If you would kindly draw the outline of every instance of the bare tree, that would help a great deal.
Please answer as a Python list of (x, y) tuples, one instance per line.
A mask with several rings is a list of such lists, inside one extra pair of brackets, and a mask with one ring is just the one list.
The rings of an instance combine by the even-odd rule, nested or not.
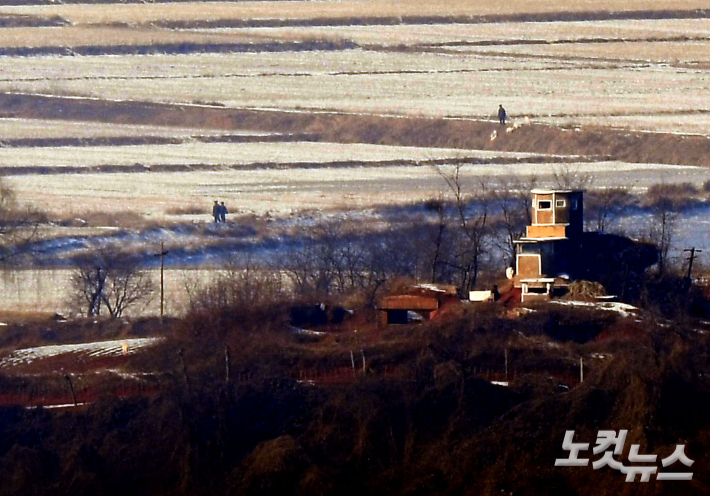
[(206, 283), (185, 280), (185, 285), (191, 310), (202, 309), (249, 307), (260, 306), (272, 301), (277, 301), (288, 294), (283, 282), (283, 278), (279, 270), (260, 264), (249, 254), (243, 255), (232, 255), (223, 268), (215, 271)]
[(594, 183), (594, 177), (592, 173), (585, 171), (582, 167), (577, 164), (564, 163), (553, 168), (553, 179), (557, 188), (571, 190), (582, 190), (587, 189)]
[(452, 170), (448, 171), (441, 167), (436, 168), (437, 173), (443, 178), (453, 197), (458, 225), (457, 231), (460, 235), (455, 238), (454, 246), (455, 252), (453, 258), (448, 262), (455, 267), (457, 273), (457, 285), (464, 294), (475, 287), (480, 273), (489, 235), (489, 196), (485, 178), (479, 178), (474, 187), (466, 189), (461, 173), (463, 165), (462, 161), (456, 161)]
[(123, 262), (116, 265), (113, 269), (108, 272), (102, 296), (102, 301), (112, 318), (117, 318), (121, 317), (127, 308), (136, 306), (138, 304), (147, 304), (151, 299), (154, 289), (154, 285), (153, 280), (148, 272), (140, 269), (138, 264), (128, 263)]
[(71, 283), (73, 289), (70, 304), (75, 308), (85, 312), (87, 316), (99, 316), (103, 307), (108, 312), (111, 318), (120, 318), (129, 307), (134, 307), (139, 304), (147, 304), (152, 296), (154, 289), (154, 284), (150, 274), (141, 268), (138, 260), (123, 252), (110, 248), (102, 248), (80, 260), (72, 276)]
[(680, 215), (671, 199), (662, 198), (655, 201), (651, 206), (651, 226), (649, 234), (650, 240), (658, 247), (659, 253), (658, 265), (659, 269), (659, 275), (664, 276), (667, 271), (669, 263), (669, 253), (672, 247), (674, 238), (677, 228), (677, 221)]
[(36, 238), (42, 217), (40, 213), (30, 208), (23, 208), (17, 203), (15, 194), (13, 189), (0, 176), (0, 262), (7, 262), (15, 256), (14, 248), (19, 245), (26, 243)]
[(76, 269), (71, 279), (72, 291), (70, 303), (73, 308), (86, 312), (87, 317), (100, 315), (101, 307), (101, 298), (105, 286), (106, 278), (105, 270), (98, 264), (82, 263)]
[(586, 217), (596, 231), (603, 232), (608, 230), (616, 217), (626, 208), (634, 204), (635, 198), (626, 187), (617, 187), (600, 190), (594, 190), (587, 194), (587, 199), (585, 207), (586, 213)]

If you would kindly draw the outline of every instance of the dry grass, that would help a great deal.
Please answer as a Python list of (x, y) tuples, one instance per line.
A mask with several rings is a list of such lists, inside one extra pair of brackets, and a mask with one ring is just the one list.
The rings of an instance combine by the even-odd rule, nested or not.
[(193, 216), (204, 216), (206, 209), (204, 205), (198, 205), (197, 204), (193, 205), (181, 206), (169, 208), (165, 211), (166, 215), (181, 216), (186, 216), (184, 215)]
[(451, 0), (444, 2), (431, 2), (427, 0), (351, 0), (339, 2), (298, 2), (292, 1), (220, 3), (143, 4), (77, 5), (20, 7), (3, 7), (0, 13), (15, 13), (33, 15), (60, 16), (74, 23), (97, 23), (122, 22), (141, 23), (155, 20), (236, 19), (266, 18), (289, 19), (330, 18), (373, 16), (387, 17), (394, 16), (447, 16), (562, 12), (654, 10), (687, 10), (707, 7), (707, 1), (701, 0), (628, 0), (620, 7), (618, 0), (590, 0), (582, 2), (562, 3), (539, 0), (518, 0), (507, 2), (473, 2), (465, 0)]

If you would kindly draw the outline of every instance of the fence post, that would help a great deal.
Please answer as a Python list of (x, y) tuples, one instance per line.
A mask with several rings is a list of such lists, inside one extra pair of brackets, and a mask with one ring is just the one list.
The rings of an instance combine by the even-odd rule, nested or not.
[(65, 377), (69, 384), (73, 400), (74, 406), (78, 406), (77, 399), (75, 392), (75, 391), (72, 380), (69, 374), (66, 374)]
[(225, 356), (225, 380), (228, 385), (230, 381), (230, 360), (229, 349), (226, 345), (225, 348), (224, 352)]
[(580, 382), (583, 382), (584, 380), (584, 370), (583, 357), (580, 357)]

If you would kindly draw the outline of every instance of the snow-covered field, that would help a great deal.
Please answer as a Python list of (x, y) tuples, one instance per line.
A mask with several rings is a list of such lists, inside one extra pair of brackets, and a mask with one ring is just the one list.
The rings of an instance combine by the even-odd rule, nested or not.
[[(213, 199), (224, 200), (232, 213), (268, 213), (277, 216), (291, 215), (294, 211), (369, 208), (380, 205), (425, 201), (447, 193), (446, 184), (433, 166), (366, 166), (362, 167), (295, 167), (215, 171), (69, 174), (16, 176), (5, 178), (22, 198), (57, 216), (72, 218), (90, 212), (132, 211), (158, 221), (177, 207), (204, 208), (204, 216), (193, 219), (198, 222), (209, 222), (209, 213)], [(699, 186), (710, 179), (710, 170), (706, 168), (609, 162), (583, 163), (569, 165), (569, 170), (592, 177), (591, 186), (599, 188), (619, 186), (619, 175), (623, 173), (623, 182), (637, 192), (642, 192), (651, 185), (660, 183), (689, 182)], [(549, 186), (554, 186), (553, 173), (562, 172), (565, 166), (552, 163), (492, 164), (469, 164), (462, 169), (462, 177), (467, 187), (482, 179), (493, 187), (514, 178), (536, 176)], [(82, 187), (77, 189), (77, 180), (81, 181)]]
[[(590, 124), (610, 116), (629, 116), (628, 127), (648, 128), (647, 116), (659, 116), (654, 122), (656, 130), (683, 131), (673, 120), (674, 114), (690, 112), (696, 116), (709, 111), (705, 70), (672, 66), (664, 61), (652, 63), (631, 53), (627, 58), (559, 57), (534, 51), (553, 49), (565, 50), (569, 45), (558, 46), (461, 48), (459, 53), (385, 53), (365, 50), (217, 55), (0, 58), (0, 71), (7, 76), (0, 82), (0, 89), (51, 94), (75, 94), (110, 99), (146, 100), (164, 102), (220, 102), (229, 106), (298, 109), (333, 109), (347, 112), (491, 118), (500, 103), (504, 103), (511, 116), (536, 118), (563, 117), (573, 124), (579, 119)], [(686, 44), (677, 44), (677, 57), (682, 57)], [(591, 47), (603, 54), (604, 45)]]
[(64, 166), (83, 167), (106, 165), (197, 165), (229, 166), (236, 165), (263, 164), (286, 165), (300, 163), (322, 163), (350, 161), (358, 162), (403, 161), (420, 161), (447, 158), (470, 157), (485, 159), (502, 158), (525, 158), (534, 154), (496, 152), (359, 144), (349, 144), (314, 142), (250, 143), (218, 143), (188, 142), (181, 144), (118, 146), (43, 147), (29, 148), (0, 148), (0, 164), (19, 168), (39, 166), (58, 167)]

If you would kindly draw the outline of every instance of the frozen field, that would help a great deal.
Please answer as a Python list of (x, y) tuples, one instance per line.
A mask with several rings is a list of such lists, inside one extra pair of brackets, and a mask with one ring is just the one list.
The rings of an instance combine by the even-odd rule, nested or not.
[(532, 154), (448, 149), (405, 147), (362, 144), (351, 144), (308, 142), (264, 143), (209, 143), (194, 142), (185, 144), (84, 147), (72, 147), (0, 148), (0, 164), (20, 168), (34, 166), (58, 167), (69, 166), (80, 168), (105, 165), (129, 165), (140, 164), (148, 166), (161, 165), (203, 165), (220, 166), (269, 164), (286, 166), (301, 163), (321, 163), (325, 166), (335, 162), (346, 162), (419, 161), (463, 157), (475, 157), (483, 159), (506, 158), (524, 158)]
[[(355, 209), (395, 203), (407, 203), (426, 200), (447, 192), (445, 183), (432, 166), (379, 166), (375, 167), (347, 167), (212, 171), (208, 172), (153, 172), (122, 174), (84, 174), (77, 176), (69, 174), (20, 176), (7, 179), (21, 197), (60, 217), (80, 216), (88, 211), (135, 211), (158, 220), (177, 207), (203, 208), (205, 214), (194, 219), (209, 222), (209, 211), (213, 199), (225, 200), (232, 213), (267, 213), (280, 216), (303, 210)], [(641, 192), (651, 185), (660, 183), (687, 182), (700, 186), (710, 178), (710, 170), (706, 168), (622, 163), (582, 163), (569, 165), (569, 171), (594, 177), (590, 186), (602, 188), (618, 186), (620, 175), (635, 192)], [(537, 176), (554, 187), (553, 173), (565, 170), (562, 164), (512, 164), (465, 165), (461, 175), (469, 185), (481, 180), (490, 184), (503, 183), (513, 177)], [(77, 188), (77, 177), (81, 179), (83, 187)]]

